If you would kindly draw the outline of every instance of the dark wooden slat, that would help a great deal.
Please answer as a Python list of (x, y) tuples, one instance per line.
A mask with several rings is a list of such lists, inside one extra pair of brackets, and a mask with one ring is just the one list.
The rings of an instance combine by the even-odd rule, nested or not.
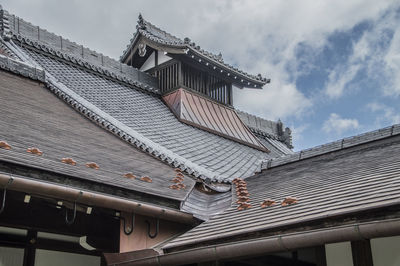
[(371, 250), (370, 241), (368, 240), (363, 240), (361, 241), (355, 241), (351, 242), (352, 253), (353, 261), (354, 266), (373, 266), (372, 254)]

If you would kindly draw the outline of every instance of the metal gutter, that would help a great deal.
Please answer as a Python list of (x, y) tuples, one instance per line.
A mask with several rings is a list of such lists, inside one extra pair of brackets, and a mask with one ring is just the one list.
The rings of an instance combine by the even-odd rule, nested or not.
[(194, 263), (232, 259), (251, 256), (257, 256), (268, 253), (280, 252), (302, 248), (323, 245), (329, 243), (348, 241), (352, 241), (397, 235), (400, 234), (400, 219), (390, 219), (392, 220), (367, 222), (315, 230), (273, 236), (265, 238), (249, 240), (197, 248), (180, 251), (149, 257), (139, 259), (135, 259), (115, 264), (109, 264), (109, 266), (123, 266), (146, 265), (178, 265)]
[(6, 185), (8, 190), (24, 192), (28, 194), (32, 194), (75, 202), (91, 206), (96, 206), (120, 211), (131, 212), (138, 214), (181, 223), (190, 224), (196, 224), (197, 219), (191, 214), (172, 209), (164, 208), (140, 202), (109, 195), (102, 194), (95, 192), (82, 190), (71, 187), (63, 186), (51, 183), (13, 176), (4, 174), (0, 174), (0, 187), (5, 189)]

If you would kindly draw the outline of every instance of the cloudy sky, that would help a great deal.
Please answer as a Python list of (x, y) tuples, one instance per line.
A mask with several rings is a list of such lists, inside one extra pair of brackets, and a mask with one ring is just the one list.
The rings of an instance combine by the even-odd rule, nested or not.
[(222, 52), (225, 61), (254, 74), (260, 73), (273, 81), (261, 90), (236, 90), (234, 103), (237, 108), (270, 119), (280, 119), (293, 130), (295, 150), (299, 150), (390, 125), (400, 122), (400, 1), (369, 0), (295, 1), (268, 0), (250, 1), (239, 0), (231, 1), (225, 0), (137, 1), (74, 0), (66, 1), (38, 0), (2, 0), (2, 6), (10, 12), (32, 23), (92, 49), (118, 59), (133, 35), (139, 11), (150, 22), (179, 37), (183, 38), (187, 36), (205, 49), (217, 53)]

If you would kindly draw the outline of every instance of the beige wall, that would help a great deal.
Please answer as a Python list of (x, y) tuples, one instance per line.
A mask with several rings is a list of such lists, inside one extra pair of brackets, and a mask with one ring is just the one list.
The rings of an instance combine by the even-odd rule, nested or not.
[[(143, 216), (139, 215), (135, 215), (135, 224), (134, 231), (128, 237), (124, 232), (123, 223), (121, 219), (120, 232), (120, 252), (126, 252), (144, 249), (149, 248), (179, 233), (186, 231), (189, 228), (185, 225), (164, 220), (160, 220), (159, 227), (159, 231), (158, 236), (152, 239), (148, 237), (146, 220), (150, 221), (151, 225), (150, 229), (152, 234), (154, 234), (156, 229), (156, 219)], [(131, 214), (122, 213), (121, 215), (127, 220), (126, 226), (131, 226)]]

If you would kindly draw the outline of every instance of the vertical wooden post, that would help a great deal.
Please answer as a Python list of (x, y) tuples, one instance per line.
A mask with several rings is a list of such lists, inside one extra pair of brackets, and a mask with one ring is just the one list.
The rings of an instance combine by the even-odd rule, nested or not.
[(315, 247), (316, 261), (316, 266), (327, 266), (326, 255), (325, 246), (323, 245), (321, 246), (319, 246)]
[(183, 84), (182, 68), (182, 64), (179, 60), (178, 65), (178, 86), (182, 86)]
[(354, 266), (373, 266), (372, 254), (371, 250), (370, 241), (368, 240), (362, 240), (360, 241), (355, 241), (351, 242), (352, 253), (353, 261)]
[(233, 105), (233, 93), (232, 89), (233, 91), (232, 83), (230, 83), (228, 87), (228, 103), (229, 105)]
[(23, 265), (26, 266), (34, 266), (35, 260), (36, 245), (37, 239), (37, 231), (33, 231), (29, 230), (27, 234), (27, 241), (24, 254), (24, 258)]

